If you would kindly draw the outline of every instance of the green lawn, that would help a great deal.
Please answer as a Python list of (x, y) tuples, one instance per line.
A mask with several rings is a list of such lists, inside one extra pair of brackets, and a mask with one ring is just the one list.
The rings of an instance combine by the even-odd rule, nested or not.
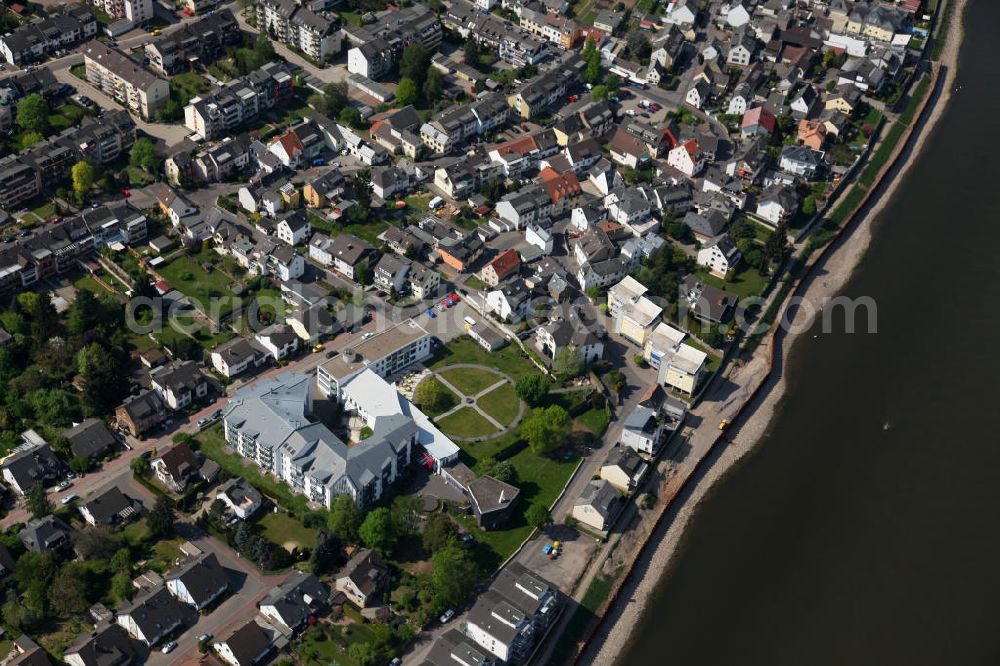
[(332, 222), (311, 213), (310, 218), (314, 231), (319, 231), (333, 238), (343, 233), (349, 233), (362, 239), (377, 247), (380, 243), (377, 237), (388, 228), (389, 223), (382, 220), (375, 220), (365, 223), (350, 223), (347, 217), (342, 218), (342, 222)]
[(345, 626), (332, 626), (318, 625), (309, 629), (296, 644), (295, 651), (298, 658), (297, 663), (312, 666), (326, 666), (330, 664), (338, 664), (342, 666), (359, 666), (358, 662), (351, 658), (348, 649), (350, 645), (357, 643), (371, 643), (374, 639), (373, 630), (366, 625), (356, 623)]
[(66, 128), (77, 125), (81, 120), (85, 113), (81, 108), (73, 104), (63, 104), (52, 110), (48, 117), (49, 124), (53, 130), (59, 131)]
[(86, 275), (74, 281), (74, 286), (78, 289), (86, 289), (97, 295), (106, 295), (110, 294), (107, 290), (89, 275)]
[(471, 397), (503, 380), (501, 376), (488, 370), (473, 368), (457, 368), (449, 370), (439, 373), (443, 378), (466, 396)]
[(458, 516), (459, 521), (476, 536), (477, 544), (473, 554), (476, 560), (486, 571), (492, 571), (512, 553), (533, 530), (523, 518), (524, 511), (532, 504), (540, 504), (548, 508), (555, 500), (579, 463), (578, 459), (567, 461), (540, 456), (526, 448), (509, 459), (517, 471), (517, 478), (514, 483), (520, 490), (517, 507), (506, 525), (501, 529), (485, 531), (475, 526), (472, 516)]
[(169, 83), (172, 89), (178, 93), (179, 98), (185, 102), (202, 93), (208, 92), (211, 88), (211, 84), (203, 77), (193, 72), (188, 71), (177, 75), (171, 78)]
[(481, 397), (477, 401), (478, 406), (498, 422), (506, 426), (513, 422), (519, 412), (520, 400), (515, 393), (514, 388), (510, 383), (504, 383), (503, 385)]
[(473, 437), (484, 436), (496, 433), (495, 427), (471, 407), (464, 407), (437, 421), (436, 425), (447, 434), (458, 437)]
[(461, 336), (436, 351), (434, 357), (424, 364), (434, 370), (439, 370), (449, 365), (458, 364), (478, 364), (491, 368), (495, 368), (511, 377), (515, 381), (523, 376), (535, 374), (540, 372), (521, 352), (517, 346), (511, 345), (492, 353), (486, 351), (470, 338), (466, 336)]
[(280, 505), (300, 514), (307, 510), (307, 501), (304, 496), (291, 493), (286, 485), (265, 474), (253, 463), (244, 461), (238, 454), (225, 452), (226, 445), (221, 424), (216, 424), (198, 434), (196, 439), (202, 454), (215, 461), (232, 476), (242, 476), (264, 494)]
[(300, 521), (281, 511), (269, 513), (259, 520), (258, 524), (263, 530), (263, 534), (268, 540), (289, 550), (295, 547), (301, 548), (312, 548), (315, 544), (316, 530), (305, 527)]
[(197, 261), (186, 255), (180, 255), (169, 263), (158, 268), (158, 272), (173, 286), (193, 300), (197, 301), (202, 307), (208, 308), (212, 299), (219, 298), (230, 299), (226, 306), (221, 312), (238, 307), (241, 303), (241, 299), (230, 290), (229, 286), (232, 281), (228, 275), (216, 270), (205, 272)]
[(734, 293), (741, 299), (746, 297), (760, 295), (768, 284), (768, 277), (763, 275), (756, 269), (744, 264), (739, 264), (736, 273), (727, 280), (723, 280), (710, 274), (705, 270), (699, 270), (696, 274), (698, 279), (708, 285)]
[(487, 287), (485, 283), (475, 275), (470, 275), (465, 281), (465, 285), (470, 289), (481, 291)]
[(586, 411), (579, 415), (576, 420), (598, 437), (602, 435), (609, 425), (609, 416), (606, 408), (593, 408)]

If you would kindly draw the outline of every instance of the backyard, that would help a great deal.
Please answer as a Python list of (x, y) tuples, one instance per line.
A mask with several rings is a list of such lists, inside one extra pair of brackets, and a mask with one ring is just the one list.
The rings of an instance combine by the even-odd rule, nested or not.
[(272, 511), (259, 520), (258, 524), (262, 529), (263, 536), (272, 542), (283, 546), (286, 550), (291, 551), (295, 548), (312, 548), (316, 542), (316, 530), (307, 528), (298, 520), (282, 511)]
[(504, 380), (501, 375), (486, 369), (464, 367), (445, 370), (438, 374), (467, 397), (471, 397)]
[(225, 313), (240, 306), (243, 300), (231, 290), (232, 278), (224, 272), (214, 269), (206, 271), (200, 264), (191, 257), (183, 254), (157, 269), (161, 276), (202, 308), (208, 310), (213, 299), (227, 299), (219, 313)]
[(496, 368), (514, 380), (527, 375), (536, 374), (540, 372), (521, 352), (519, 348), (513, 345), (508, 346), (496, 352), (487, 352), (469, 337), (463, 336), (451, 341), (446, 347), (441, 347), (435, 352), (434, 356), (424, 364), (436, 371), (455, 364), (465, 364), (482, 365), (488, 368)]

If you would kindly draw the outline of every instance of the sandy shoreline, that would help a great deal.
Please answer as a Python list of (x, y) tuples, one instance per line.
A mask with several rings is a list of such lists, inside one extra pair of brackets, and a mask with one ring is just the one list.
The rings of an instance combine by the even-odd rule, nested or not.
[[(779, 350), (781, 358), (773, 377), (762, 390), (763, 397), (757, 399), (751, 414), (740, 427), (731, 444), (716, 453), (705, 470), (694, 481), (650, 538), (658, 543), (656, 548), (648, 550), (635, 564), (635, 572), (622, 590), (615, 605), (607, 611), (609, 615), (579, 663), (612, 664), (624, 651), (637, 624), (657, 585), (679, 551), (685, 528), (700, 501), (714, 484), (761, 441), (775, 414), (786, 389), (786, 379), (782, 368), (798, 336), (789, 332)], [(906, 162), (853, 230), (824, 261), (822, 278), (809, 281), (804, 295), (811, 303), (821, 303), (837, 294), (848, 281), (866, 251), (872, 235), (872, 227), (919, 156), (925, 143), (942, 117), (951, 97), (961, 44), (964, 37), (964, 13), (968, 0), (952, 0), (955, 4), (947, 41), (939, 63), (946, 68), (940, 94), (922, 126)], [(806, 329), (804, 311), (799, 309), (793, 318), (796, 330)]]

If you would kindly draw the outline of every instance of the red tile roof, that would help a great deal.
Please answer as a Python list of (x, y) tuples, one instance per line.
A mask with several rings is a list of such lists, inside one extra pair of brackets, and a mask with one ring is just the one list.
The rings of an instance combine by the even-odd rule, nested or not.
[(769, 111), (763, 107), (756, 107), (745, 111), (742, 121), (742, 129), (755, 126), (760, 126), (766, 129), (770, 133), (774, 132), (776, 125), (776, 120), (774, 115)]
[(542, 180), (544, 186), (554, 204), (565, 198), (575, 196), (581, 193), (581, 186), (574, 172), (570, 171), (560, 174), (549, 167), (545, 167), (539, 174)]
[(485, 265), (489, 267), (492, 267), (499, 279), (501, 279), (512, 272), (518, 269), (520, 265), (520, 258), (516, 250), (512, 249), (508, 249), (497, 256)]

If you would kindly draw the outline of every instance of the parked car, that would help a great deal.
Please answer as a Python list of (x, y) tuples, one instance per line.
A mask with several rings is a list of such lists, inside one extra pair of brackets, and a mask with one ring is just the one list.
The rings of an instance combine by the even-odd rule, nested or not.
[(441, 615), (439, 619), (442, 624), (444, 624), (451, 620), (455, 616), (455, 611), (452, 609), (448, 609)]
[(68, 489), (73, 483), (67, 480), (64, 480), (57, 485), (56, 488), (57, 491), (62, 491)]
[(177, 643), (174, 641), (170, 641), (164, 645), (161, 649), (161, 653), (167, 654), (177, 647)]
[(206, 642), (212, 639), (214, 634), (210, 633), (204, 633), (198, 637), (198, 641), (201, 642)]
[(431, 318), (436, 318), (436, 313), (435, 313), (433, 308), (429, 308), (426, 310), (426, 314)]
[(71, 493), (60, 500), (62, 505), (67, 505), (79, 498), (75, 493)]

